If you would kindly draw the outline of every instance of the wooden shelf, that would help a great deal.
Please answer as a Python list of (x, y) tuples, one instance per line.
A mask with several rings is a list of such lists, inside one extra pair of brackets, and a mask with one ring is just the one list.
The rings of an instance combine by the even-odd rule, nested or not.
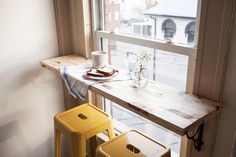
[(182, 136), (191, 131), (211, 118), (218, 110), (218, 104), (214, 102), (205, 99), (201, 99), (197, 97), (183, 92), (179, 92), (172, 88), (157, 82), (151, 81), (148, 84), (146, 88), (140, 89), (134, 88), (131, 81), (116, 81), (112, 82), (107, 82), (96, 84), (90, 86), (90, 90), (120, 105), (162, 126)]
[(70, 66), (83, 64), (87, 63), (91, 63), (91, 60), (75, 54), (71, 54), (73, 55), (70, 55), (59, 57), (52, 58), (41, 60), (40, 63), (42, 66), (47, 68), (58, 74), (59, 74), (59, 70), (61, 66), (66, 66), (64, 65)]
[[(219, 110), (219, 104), (209, 100), (197, 97), (193, 95), (178, 91), (170, 87), (155, 81), (149, 81), (147, 87), (140, 89), (134, 88), (132, 85), (132, 81), (112, 81), (108, 82), (100, 83), (89, 86), (89, 89), (93, 92), (102, 96), (152, 121), (182, 136), (192, 131), (199, 126), (214, 116)], [(70, 55), (68, 56), (58, 57), (41, 61), (42, 66), (46, 67), (51, 70), (57, 73), (59, 72), (59, 68), (64, 65), (77, 65), (87, 63), (91, 63), (91, 61), (80, 56), (76, 55)]]

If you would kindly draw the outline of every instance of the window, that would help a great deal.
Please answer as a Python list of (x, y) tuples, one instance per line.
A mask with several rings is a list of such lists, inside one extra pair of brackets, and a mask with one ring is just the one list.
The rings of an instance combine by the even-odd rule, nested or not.
[(168, 19), (164, 21), (162, 25), (162, 31), (164, 34), (164, 39), (172, 39), (174, 36), (176, 32), (176, 25), (174, 21), (170, 19)]
[(142, 32), (144, 36), (151, 36), (152, 34), (152, 26), (148, 25), (143, 25), (143, 32)]
[(189, 23), (188, 23), (185, 29), (185, 36), (187, 36), (187, 42), (189, 43), (193, 43), (194, 42), (195, 32), (195, 26), (196, 22), (194, 21)]
[(139, 35), (141, 31), (141, 26), (139, 25), (133, 25), (133, 30), (134, 34), (135, 34)]
[[(173, 0), (157, 1), (158, 3), (154, 0), (143, 0), (137, 1), (133, 0), (113, 1), (113, 3), (109, 0), (100, 0), (100, 14), (102, 15), (98, 22), (100, 25), (96, 27), (100, 29), (96, 31), (97, 42), (97, 46), (104, 50), (106, 49), (110, 56), (110, 63), (112, 64), (116, 62), (113, 54), (115, 50), (118, 56), (125, 56), (126, 51), (120, 50), (122, 46), (112, 45), (111, 42), (127, 44), (132, 44), (132, 52), (139, 53), (141, 49), (138, 46), (149, 48), (150, 53), (153, 53), (152, 70), (153, 75), (152, 79), (156, 80), (171, 86), (180, 90), (183, 90), (191, 93), (193, 88), (193, 82), (195, 67), (196, 49), (196, 40), (195, 38), (198, 31), (195, 31), (196, 27), (191, 26), (190, 23), (196, 20), (198, 0), (180, 0)], [(171, 63), (171, 60), (173, 65), (179, 65), (177, 66), (160, 66), (160, 62), (167, 65)], [(170, 74), (179, 74), (175, 76), (159, 75), (163, 72)], [(115, 14), (119, 15), (119, 20), (116, 21)], [(166, 39), (172, 39), (170, 44)], [(108, 20), (110, 14), (112, 15), (111, 20)], [(112, 49), (112, 46), (117, 48), (116, 50)], [(185, 28), (189, 23), (189, 28)], [(179, 78), (177, 79), (169, 79), (171, 78)], [(163, 58), (168, 58), (168, 61)], [(110, 32), (116, 32), (111, 34)], [(186, 41), (186, 35), (188, 39)], [(173, 7), (175, 8), (173, 12)]]
[(177, 89), (181, 90), (185, 90), (186, 86), (186, 79), (187, 71), (188, 57), (184, 55), (178, 54), (168, 51), (158, 50), (156, 49), (129, 43), (113, 40), (104, 38), (103, 41), (103, 46), (102, 44), (103, 50), (109, 51), (110, 55), (110, 63), (115, 66), (126, 70), (132, 73), (134, 69), (135, 65), (135, 55), (140, 52), (137, 49), (148, 52), (151, 57), (151, 59), (149, 62), (148, 67), (148, 71), (146, 75), (146, 77), (152, 80), (154, 80), (167, 84)]
[[(148, 65), (148, 73), (145, 75), (150, 79), (161, 82), (179, 90), (185, 91), (191, 93), (193, 88), (193, 82), (195, 67), (196, 53), (197, 49), (195, 41), (196, 35), (198, 33), (197, 26), (192, 27), (186, 32), (186, 26), (191, 22), (196, 20), (198, 0), (147, 0), (117, 0), (116, 3), (110, 3), (110, 0), (101, 0), (99, 5), (101, 17), (99, 21), (95, 22), (97, 30), (95, 31), (96, 41), (96, 45), (98, 49), (109, 52), (109, 63), (113, 65), (131, 72), (133, 71), (135, 64), (135, 54), (139, 53), (144, 50), (151, 55), (151, 59)], [(142, 118), (129, 112), (113, 103), (106, 100), (104, 109), (119, 123), (125, 124), (130, 126), (134, 124), (140, 130), (148, 132), (148, 128), (163, 130), (160, 126), (157, 126), (148, 122)], [(166, 144), (178, 154), (180, 142), (174, 140), (173, 143), (157, 138), (160, 141)], [(161, 135), (168, 139), (178, 139), (177, 135), (169, 132), (167, 133)], [(113, 15), (118, 14), (120, 18), (117, 20), (112, 16), (111, 21), (107, 21), (109, 13)], [(170, 43), (165, 40), (171, 38), (174, 40)], [(129, 120), (125, 121), (126, 117), (134, 117)], [(190, 30), (194, 30), (194, 35), (192, 35)], [(187, 35), (190, 40), (185, 40)]]

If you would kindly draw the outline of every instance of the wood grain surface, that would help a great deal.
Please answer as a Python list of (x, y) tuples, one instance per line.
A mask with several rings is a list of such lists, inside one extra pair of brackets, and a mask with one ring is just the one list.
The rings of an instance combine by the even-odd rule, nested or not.
[[(213, 117), (217, 113), (219, 109), (219, 105), (215, 102), (205, 99), (189, 94), (176, 90), (170, 87), (155, 81), (149, 81), (147, 87), (139, 89), (134, 87), (131, 80), (129, 81), (112, 81), (100, 83), (89, 86), (89, 89), (93, 92), (102, 96), (144, 117), (182, 136), (189, 132), (193, 131), (196, 128), (201, 124)], [(59, 73), (59, 68), (64, 65), (78, 65), (86, 63), (91, 63), (91, 60), (85, 58), (77, 55), (69, 55), (65, 56), (42, 60), (41, 62), (42, 66), (46, 67), (54, 72)]]
[(180, 135), (184, 135), (200, 125), (206, 121), (214, 115), (218, 110), (218, 104), (214, 102), (205, 99), (201, 99), (193, 95), (188, 94), (176, 90), (163, 84), (153, 81), (149, 81), (147, 87), (140, 89), (134, 87), (132, 81), (113, 81), (109, 82), (106, 82), (90, 86), (90, 90), (98, 94), (103, 96), (108, 99), (150, 120)]

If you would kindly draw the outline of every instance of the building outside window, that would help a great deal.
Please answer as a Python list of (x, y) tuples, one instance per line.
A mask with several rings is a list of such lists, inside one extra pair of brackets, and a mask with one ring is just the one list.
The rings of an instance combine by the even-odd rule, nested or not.
[[(165, 40), (171, 38), (174, 43), (176, 43), (188, 45), (193, 45), (193, 43), (189, 43), (187, 39), (187, 37), (185, 33), (186, 26), (191, 22), (196, 20), (197, 6), (197, 0), (191, 0), (187, 1), (183, 0), (178, 1), (174, 0), (173, 1), (169, 0), (157, 0), (157, 3), (151, 7), (145, 10), (144, 13), (149, 20), (154, 20), (155, 24), (155, 38), (161, 40)], [(194, 38), (193, 41), (195, 41)], [(195, 28), (194, 31), (195, 33)], [(193, 38), (195, 37), (194, 35)]]

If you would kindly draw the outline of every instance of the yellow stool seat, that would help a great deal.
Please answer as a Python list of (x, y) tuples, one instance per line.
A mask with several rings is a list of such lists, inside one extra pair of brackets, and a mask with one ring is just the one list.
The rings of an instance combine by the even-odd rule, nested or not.
[(121, 135), (97, 147), (96, 153), (97, 157), (170, 157), (170, 149), (157, 142), (143, 134), (135, 130), (132, 130), (127, 133)]
[(81, 105), (66, 111), (58, 114), (54, 117), (55, 139), (55, 157), (60, 157), (60, 146), (61, 140), (60, 133), (64, 134), (70, 140), (72, 157), (85, 157), (86, 155), (86, 140), (95, 135), (101, 132), (106, 131), (108, 132), (108, 135), (110, 139), (114, 138), (115, 136), (114, 130), (112, 126), (112, 120), (110, 116), (101, 110), (94, 106), (88, 103)]

